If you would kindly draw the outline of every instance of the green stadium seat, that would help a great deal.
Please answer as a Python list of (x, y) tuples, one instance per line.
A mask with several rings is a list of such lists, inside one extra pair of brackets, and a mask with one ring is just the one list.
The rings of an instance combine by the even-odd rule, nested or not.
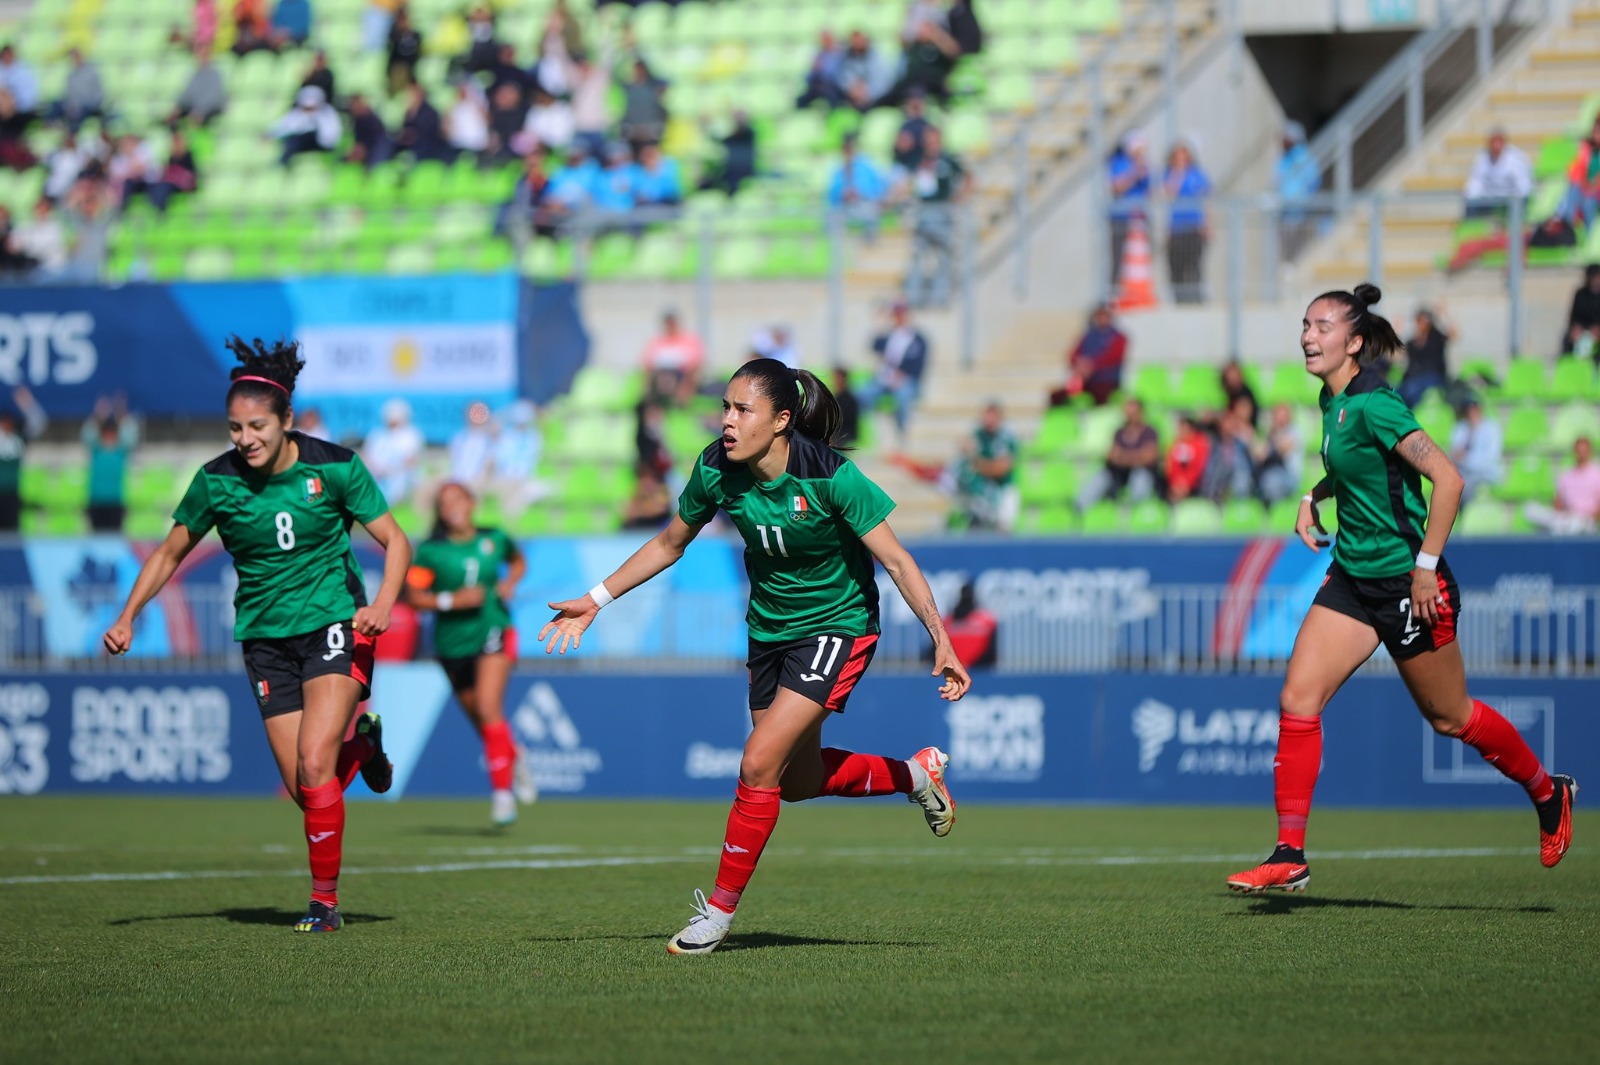
[(1091, 460), (1101, 460), (1109, 450), (1112, 440), (1125, 419), (1123, 413), (1118, 407), (1108, 406), (1090, 407), (1079, 416), (1079, 432), (1077, 437), (1068, 447), (1069, 455)]
[(1538, 501), (1547, 503), (1554, 499), (1555, 485), (1555, 475), (1551, 464), (1545, 457), (1535, 454), (1522, 454), (1508, 464), (1503, 482), (1492, 493), (1499, 499), (1510, 502)]
[(1132, 385), (1132, 392), (1150, 408), (1168, 407), (1172, 405), (1175, 394), (1170, 367), (1165, 364), (1148, 364), (1139, 366), (1135, 369)]
[(642, 397), (644, 381), (642, 372), (620, 373), (609, 367), (587, 366), (577, 372), (571, 389), (563, 401), (564, 407), (575, 414), (611, 413), (616, 414), (630, 413)]
[(1043, 463), (1023, 463), (1018, 472), (1018, 489), (1022, 502), (1026, 505), (1045, 505), (1072, 500), (1076, 494), (1077, 482), (1076, 466), (1063, 460)]
[(1303, 362), (1283, 362), (1274, 365), (1265, 392), (1258, 397), (1265, 404), (1287, 403), (1294, 406), (1315, 402), (1321, 382), (1306, 372)]
[(1219, 536), (1224, 530), (1223, 511), (1209, 499), (1188, 498), (1180, 501), (1171, 508), (1171, 530), (1175, 535), (1196, 536)]
[(1503, 535), (1513, 532), (1513, 514), (1509, 506), (1491, 498), (1475, 498), (1460, 514), (1454, 527), (1454, 532), (1468, 536), (1480, 535), (1484, 536)]
[(1548, 447), (1564, 452), (1568, 452), (1579, 438), (1587, 438), (1593, 443), (1600, 443), (1600, 412), (1592, 401), (1586, 402), (1569, 402), (1556, 410), (1550, 420), (1548, 434), (1544, 442)]
[(1163, 535), (1170, 531), (1171, 519), (1170, 509), (1164, 501), (1156, 499), (1147, 499), (1134, 504), (1128, 512), (1126, 530), (1129, 535)]
[(733, 280), (749, 278), (759, 275), (765, 266), (766, 258), (763, 242), (759, 238), (732, 236), (718, 240), (713, 253), (713, 275), (719, 279)]
[(1047, 410), (1041, 422), (1039, 430), (1032, 439), (1022, 447), (1025, 455), (1047, 458), (1057, 458), (1069, 452), (1078, 437), (1078, 421), (1076, 412), (1068, 407), (1058, 407)]
[(1220, 382), (1219, 371), (1217, 367), (1201, 364), (1192, 364), (1182, 367), (1173, 400), (1176, 405), (1191, 413), (1209, 410), (1220, 410), (1225, 402), (1225, 394)]
[(1534, 176), (1536, 180), (1563, 179), (1578, 151), (1578, 139), (1571, 137), (1556, 137), (1545, 141), (1541, 144), (1534, 161)]
[(1269, 535), (1292, 535), (1298, 516), (1300, 503), (1298, 499), (1285, 499), (1273, 504), (1265, 518), (1265, 524), (1262, 531)]
[(558, 243), (536, 238), (524, 251), (521, 262), (521, 269), (524, 275), (542, 281), (553, 281), (571, 277), (575, 268), (574, 252), (570, 243)]
[(1103, 500), (1093, 504), (1083, 511), (1081, 527), (1082, 532), (1087, 535), (1106, 536), (1115, 535), (1123, 531), (1124, 522), (1120, 509), (1114, 501)]
[(123, 529), (124, 535), (133, 540), (155, 541), (164, 539), (172, 529), (174, 523), (169, 511), (156, 509), (130, 509), (126, 515)]
[(434, 252), (431, 246), (420, 244), (397, 245), (389, 251), (385, 266), (386, 272), (392, 275), (422, 275), (430, 273), (434, 268)]
[(1509, 362), (1503, 383), (1497, 393), (1497, 398), (1512, 400), (1532, 400), (1545, 398), (1546, 390), (1546, 376), (1544, 363), (1533, 358), (1515, 357)]
[(1529, 406), (1514, 408), (1505, 419), (1504, 434), (1504, 446), (1507, 451), (1516, 452), (1539, 446), (1545, 440), (1547, 429), (1547, 419), (1543, 409)]
[[(1221, 515), (1223, 532), (1232, 535), (1259, 536), (1281, 532), (1283, 528), (1275, 528), (1269, 524), (1269, 515), (1267, 509), (1258, 499), (1233, 499), (1223, 504)], [(1292, 516), (1285, 527), (1292, 527), (1293, 520)]]
[(125, 501), (130, 508), (144, 508), (160, 510), (172, 507), (178, 500), (179, 490), (176, 473), (172, 467), (161, 465), (148, 465), (135, 468), (128, 474)]
[(1430, 389), (1427, 394), (1430, 400), (1419, 404), (1414, 413), (1419, 425), (1428, 436), (1443, 447), (1447, 446), (1455, 421), (1454, 411), (1438, 395), (1437, 390)]
[(1591, 360), (1572, 357), (1563, 357), (1557, 361), (1552, 372), (1547, 394), (1549, 399), (1559, 402), (1593, 399), (1596, 376), (1594, 364)]
[(1052, 535), (1063, 535), (1077, 532), (1080, 526), (1080, 520), (1076, 511), (1070, 505), (1057, 505), (1046, 507), (1039, 511), (1035, 524), (1035, 530), (1041, 534)]

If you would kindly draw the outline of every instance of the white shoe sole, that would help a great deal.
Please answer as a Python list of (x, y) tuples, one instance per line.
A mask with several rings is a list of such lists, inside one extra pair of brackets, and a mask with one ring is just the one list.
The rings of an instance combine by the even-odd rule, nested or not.
[(930, 777), (930, 784), (922, 796), (911, 796), (911, 801), (921, 806), (930, 829), (936, 836), (942, 838), (949, 835), (955, 822), (955, 803), (944, 780), (944, 773), (949, 763), (949, 757), (941, 750), (934, 748), (936, 768), (930, 769), (925, 763), (923, 767)]

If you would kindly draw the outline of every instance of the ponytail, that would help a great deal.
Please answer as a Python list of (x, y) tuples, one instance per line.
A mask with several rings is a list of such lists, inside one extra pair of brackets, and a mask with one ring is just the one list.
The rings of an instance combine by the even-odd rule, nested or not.
[(1378, 287), (1369, 283), (1355, 285), (1354, 291), (1333, 290), (1320, 295), (1312, 302), (1327, 301), (1336, 303), (1346, 308), (1351, 335), (1362, 339), (1363, 343), (1355, 358), (1362, 364), (1369, 365), (1376, 361), (1389, 358), (1403, 348), (1403, 344), (1392, 324), (1383, 316), (1373, 313), (1368, 309), (1381, 301), (1382, 293)]
[(230, 404), (236, 397), (255, 399), (266, 403), (280, 418), (288, 416), (296, 377), (305, 364), (300, 355), (299, 341), (281, 340), (269, 346), (258, 338), (249, 344), (236, 335), (227, 339), (226, 346), (241, 364), (230, 372), (230, 386), (225, 401)]
[(777, 359), (762, 358), (748, 361), (735, 372), (732, 379), (748, 378), (757, 383), (757, 390), (773, 404), (774, 411), (790, 411), (791, 419), (787, 433), (796, 433), (831, 446), (842, 424), (842, 414), (838, 401), (824, 382), (808, 370), (791, 370)]

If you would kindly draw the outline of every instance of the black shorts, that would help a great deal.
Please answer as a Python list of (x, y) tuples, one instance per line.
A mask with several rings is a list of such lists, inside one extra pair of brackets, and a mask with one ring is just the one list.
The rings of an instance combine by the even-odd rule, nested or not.
[(510, 626), (503, 628), (493, 628), (489, 630), (483, 648), (477, 655), (454, 657), (438, 657), (437, 660), (446, 674), (452, 690), (456, 692), (470, 691), (475, 688), (479, 659), (487, 655), (503, 655), (514, 662), (518, 656), (516, 630)]
[(766, 709), (772, 704), (780, 687), (791, 690), (833, 711), (842, 712), (851, 692), (864, 673), (875, 652), (878, 635), (857, 636), (839, 633), (830, 633), (796, 640), (772, 643), (749, 640), (749, 706), (752, 711)]
[(351, 622), (346, 620), (308, 634), (284, 638), (246, 639), (242, 644), (245, 668), (263, 719), (303, 709), (302, 683), (307, 680), (324, 675), (351, 676), (361, 684), (361, 699), (369, 699), (376, 638), (354, 632)]
[(1411, 605), (1412, 579), (1410, 574), (1388, 578), (1366, 579), (1353, 577), (1337, 563), (1331, 565), (1313, 603), (1366, 623), (1373, 628), (1393, 659), (1400, 661), (1446, 646), (1456, 639), (1456, 625), (1461, 607), (1459, 589), (1447, 564), (1441, 559), (1436, 576), (1442, 601), (1439, 605), (1437, 622), (1430, 625), (1415, 618)]

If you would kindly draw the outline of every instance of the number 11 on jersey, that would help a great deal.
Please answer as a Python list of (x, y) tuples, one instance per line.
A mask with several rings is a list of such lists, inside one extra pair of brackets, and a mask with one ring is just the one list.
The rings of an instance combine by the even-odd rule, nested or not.
[(789, 557), (784, 543), (782, 527), (776, 526), (756, 525), (756, 528), (760, 537), (762, 545), (767, 555), (773, 555), (773, 545), (769, 540), (769, 530), (776, 545), (777, 553), (782, 557)]

